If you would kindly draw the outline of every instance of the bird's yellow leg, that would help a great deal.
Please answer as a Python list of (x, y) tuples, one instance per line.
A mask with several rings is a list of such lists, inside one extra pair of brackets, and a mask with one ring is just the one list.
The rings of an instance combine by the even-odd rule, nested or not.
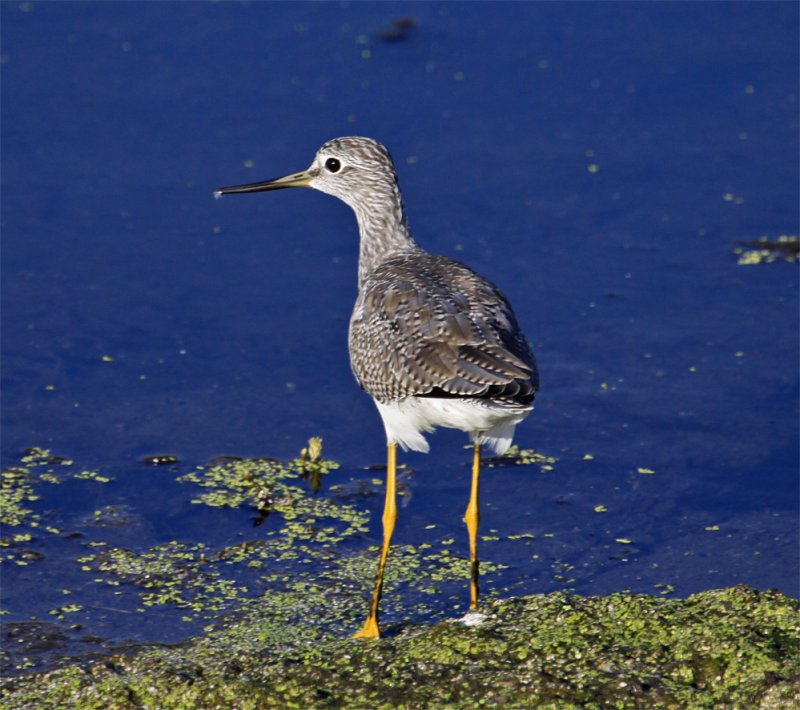
[(369, 615), (360, 631), (353, 635), (353, 638), (379, 638), (378, 609), (382, 591), (384, 571), (392, 536), (397, 518), (396, 491), (396, 443), (389, 443), (387, 453), (387, 465), (386, 494), (383, 518), (383, 541)]
[(470, 609), (477, 610), (478, 594), (479, 563), (477, 552), (477, 536), (479, 520), (479, 481), (481, 445), (476, 443), (474, 450), (472, 472), (471, 492), (469, 502), (464, 519), (467, 526), (469, 537), (471, 578), (470, 583)]

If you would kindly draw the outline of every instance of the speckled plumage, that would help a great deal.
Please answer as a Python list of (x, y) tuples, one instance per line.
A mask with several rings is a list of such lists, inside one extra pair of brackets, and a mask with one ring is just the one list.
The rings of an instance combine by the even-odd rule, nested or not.
[(441, 425), (466, 430), (475, 443), (489, 443), (501, 454), (510, 444), (514, 428), (530, 411), (539, 383), (535, 359), (505, 296), (495, 286), (458, 261), (423, 251), (411, 237), (393, 162), (387, 149), (375, 140), (359, 137), (342, 137), (323, 144), (308, 170), (272, 181), (223, 189), (219, 192), (246, 192), (300, 186), (311, 187), (340, 198), (355, 211), (360, 233), (358, 296), (350, 322), (349, 347), (353, 372), (361, 387), (374, 398), (385, 424), (388, 440), (416, 450), (428, 450), (422, 433)]
[(381, 263), (367, 275), (359, 293), (350, 323), (349, 347), (353, 372), (364, 390), (383, 404), (410, 396), (488, 398), (511, 407), (530, 407), (539, 382), (535, 362), (529, 346), (521, 332), (508, 302), (496, 287), (459, 262), (415, 248)]
[[(349, 346), (352, 370), (361, 387), (379, 403), (399, 410), (406, 422), (391, 421), (386, 407), (379, 407), (390, 440), (397, 440), (403, 447), (428, 450), (423, 437), (413, 435), (440, 425), (465, 429), (477, 444), (487, 440), (500, 453), (510, 444), (514, 426), (530, 411), (539, 382), (535, 359), (508, 302), (498, 288), (461, 263), (422, 250), (411, 237), (394, 166), (386, 147), (370, 139), (349, 137), (332, 140), (320, 149), (314, 166), (320, 166), (311, 186), (337, 196), (355, 209), (360, 231), (359, 292), (350, 323)], [(473, 418), (445, 417), (420, 401), (410, 408), (407, 398), (448, 399), (451, 411), (461, 401), (466, 409), (483, 411), (483, 421), (476, 425)], [(333, 177), (325, 175), (324, 164), (331, 156), (342, 162), (342, 169)], [(423, 416), (417, 414), (420, 407), (426, 410)], [(495, 437), (494, 429), (504, 433)]]

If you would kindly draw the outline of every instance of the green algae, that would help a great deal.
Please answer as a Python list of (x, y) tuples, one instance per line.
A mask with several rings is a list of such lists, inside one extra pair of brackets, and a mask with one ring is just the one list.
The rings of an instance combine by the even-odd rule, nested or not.
[[(2, 707), (161, 708), (230, 707), (520, 707), (795, 707), (800, 679), (799, 603), (778, 593), (739, 588), (707, 592), (684, 600), (664, 598), (669, 584), (656, 596), (618, 594), (601, 598), (585, 598), (564, 593), (505, 600), (492, 598), (508, 592), (491, 584), (492, 575), (504, 567), (484, 558), (481, 565), (489, 594), (483, 597), (484, 623), (471, 626), (450, 621), (422, 627), (406, 621), (465, 610), (469, 564), (455, 538), (430, 535), (423, 545), (393, 545), (385, 581), (382, 628), (389, 637), (374, 643), (348, 640), (367, 610), (379, 547), (363, 545), (369, 516), (352, 503), (381, 493), (382, 480), (356, 478), (328, 489), (328, 497), (313, 494), (318, 482), (337, 465), (322, 458), (320, 443), (310, 444), (294, 461), (224, 459), (178, 478), (195, 505), (259, 513), (252, 537), (224, 546), (176, 540), (136, 549), (111, 544), (108, 539), (79, 540), (75, 565), (89, 585), (102, 585), (134, 602), (140, 614), (156, 608), (177, 610), (184, 621), (203, 620), (205, 634), (175, 647), (146, 646), (102, 658), (62, 658), (59, 669), (7, 678), (0, 686)], [(86, 485), (81, 469), (40, 449), (5, 478), (17, 492), (17, 518), (6, 544), (12, 548), (29, 544), (48, 524), (39, 509), (43, 494), (56, 482), (69, 477)], [(124, 506), (105, 505), (83, 517), (96, 537), (136, 523), (136, 516)], [(529, 464), (550, 472), (557, 461), (531, 450), (513, 450), (510, 456), (488, 465)], [(78, 625), (86, 607), (77, 594), (49, 612), (57, 623)], [(572, 584), (573, 565), (554, 559), (555, 576), (564, 586)], [(526, 546), (537, 537), (528, 531), (506, 537)], [(483, 539), (487, 550), (501, 537), (489, 529)], [(24, 656), (14, 667), (29, 672), (32, 662)]]
[[(63, 480), (56, 468), (71, 467), (73, 462), (65, 458), (52, 455), (49, 450), (33, 448), (27, 450), (19, 465), (0, 473), (0, 522), (3, 526), (18, 527), (25, 525), (29, 527), (39, 527), (41, 516), (36, 515), (30, 505), (41, 498), (36, 489), (39, 483), (59, 484)], [(80, 472), (82, 478), (86, 478), (87, 472)]]
[[(287, 541), (312, 540), (322, 544), (335, 544), (346, 537), (368, 531), (368, 515), (352, 506), (340, 504), (325, 498), (308, 496), (298, 481), (308, 479), (313, 492), (319, 490), (322, 476), (339, 467), (338, 463), (321, 458), (321, 441), (314, 437), (298, 458), (286, 463), (273, 459), (232, 460), (198, 470), (180, 477), (179, 481), (197, 484), (207, 491), (192, 499), (193, 503), (216, 507), (238, 508), (244, 506), (253, 508), (260, 513), (260, 523), (273, 512), (283, 519), (283, 527), (268, 534), (285, 537)], [(328, 524), (319, 524), (322, 519)]]
[(513, 444), (502, 456), (482, 458), (482, 462), (485, 467), (492, 468), (502, 465), (516, 464), (521, 465), (537, 465), (542, 472), (549, 472), (553, 470), (558, 459), (554, 457), (546, 455), (533, 449), (520, 448), (517, 444)]
[(190, 621), (197, 615), (213, 619), (221, 610), (250, 603), (254, 597), (247, 584), (239, 581), (243, 576), (241, 566), (255, 572), (266, 568), (270, 573), (249, 579), (260, 589), (278, 583), (282, 580), (303, 578), (291, 564), (306, 564), (320, 559), (321, 551), (368, 531), (368, 515), (352, 506), (320, 497), (311, 497), (298, 482), (309, 475), (320, 477), (339, 465), (321, 458), (321, 441), (313, 438), (308, 449), (303, 449), (300, 457), (287, 463), (271, 459), (227, 459), (178, 477), (179, 482), (196, 485), (203, 492), (193, 497), (192, 503), (214, 507), (256, 509), (264, 519), (269, 515), (281, 522), (254, 539), (217, 549), (201, 543), (194, 544), (172, 541), (141, 550), (95, 544), (93, 551), (76, 559), (83, 570), (98, 575), (94, 581), (114, 586), (123, 584), (139, 589), (140, 608), (167, 605), (193, 612), (183, 620)]
[(42, 535), (60, 535), (62, 531), (57, 527), (49, 524), (46, 516), (36, 511), (37, 503), (46, 495), (43, 489), (70, 480), (103, 484), (111, 482), (112, 478), (89, 470), (76, 468), (74, 462), (64, 457), (52, 454), (49, 450), (38, 448), (29, 448), (21, 459), (19, 464), (0, 473), (0, 522), (5, 532), (11, 529), (11, 534), (5, 534), (0, 540), (0, 564), (12, 564), (24, 566), (41, 559), (41, 554), (24, 546)]
[(405, 627), (392, 637), (373, 642), (330, 637), (302, 618), (292, 624), (292, 633), (275, 645), (276, 628), (288, 620), (286, 604), (266, 608), (176, 648), (148, 648), (132, 656), (78, 663), (58, 670), (3, 681), (4, 707), (159, 708), (221, 707), (226, 708), (322, 708), (533, 707), (794, 708), (800, 699), (800, 603), (782, 594), (736, 587), (704, 592), (682, 600), (639, 595), (616, 594), (606, 597), (579, 597), (562, 593), (494, 601), (484, 606), (485, 620), (476, 625), (443, 621), (430, 627)]
[[(217, 622), (222, 618), (246, 614), (254, 607), (272, 609), (272, 617), (285, 619), (273, 630), (291, 638), (290, 625), (299, 615), (316, 618), (329, 634), (345, 634), (367, 607), (379, 551), (378, 545), (364, 545), (370, 514), (351, 502), (381, 494), (382, 480), (358, 479), (331, 487), (328, 496), (314, 494), (324, 476), (339, 465), (322, 457), (322, 441), (314, 437), (294, 460), (222, 458), (177, 477), (192, 504), (259, 514), (251, 536), (234, 528), (235, 544), (224, 545), (176, 540), (134, 547), (111, 544), (110, 539), (140, 539), (136, 532), (144, 524), (135, 510), (124, 504), (103, 505), (73, 518), (85, 532), (63, 535), (67, 551), (75, 550), (69, 586), (74, 589), (89, 586), (107, 589), (113, 605), (128, 613), (146, 613), (150, 608), (174, 609), (170, 623)], [(443, 597), (456, 586), (465, 596), (470, 564), (453, 539), (434, 539), (418, 546), (394, 545), (386, 581), (385, 617), (417, 618), (441, 612), (443, 600), (458, 609), (464, 602), (463, 595)], [(111, 478), (97, 474), (90, 476), (72, 462), (36, 448), (6, 478), (19, 493), (17, 501), (29, 501), (30, 510), (19, 504), (8, 517), (15, 529), (0, 544), (9, 550), (4, 559), (20, 565), (43, 559), (43, 554), (25, 547), (37, 542), (37, 532), (46, 527), (52, 533), (58, 533), (35, 508), (47, 509), (48, 476), (103, 483)], [(47, 609), (47, 615), (79, 624), (85, 607), (77, 603)], [(30, 667), (31, 656), (18, 654), (6, 665), (20, 670)], [(486, 579), (504, 567), (483, 556), (482, 569)], [(280, 608), (284, 605), (291, 611), (285, 616)], [(53, 467), (67, 467), (64, 474)]]
[(734, 248), (733, 253), (738, 257), (737, 264), (742, 265), (766, 264), (781, 261), (796, 263), (800, 260), (800, 242), (797, 236), (791, 235), (781, 235), (773, 239), (765, 235), (750, 241), (742, 242), (742, 246)]

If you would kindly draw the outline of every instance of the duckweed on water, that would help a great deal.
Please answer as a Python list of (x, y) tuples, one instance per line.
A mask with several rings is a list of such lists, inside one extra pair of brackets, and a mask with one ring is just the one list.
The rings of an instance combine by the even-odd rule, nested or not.
[[(0, 563), (12, 563), (22, 567), (41, 558), (40, 554), (23, 546), (43, 535), (60, 535), (62, 530), (50, 524), (45, 516), (36, 510), (36, 504), (45, 494), (43, 489), (49, 486), (57, 485), (69, 479), (108, 484), (112, 479), (97, 472), (76, 468), (72, 460), (52, 454), (48, 449), (32, 448), (26, 451), (19, 464), (0, 473), (0, 522), (6, 534), (0, 540)], [(14, 530), (10, 535), (8, 528)]]
[(483, 461), (488, 468), (491, 468), (502, 465), (516, 464), (523, 465), (537, 465), (542, 472), (551, 472), (557, 462), (557, 458), (543, 454), (532, 449), (523, 449), (514, 443), (502, 456), (484, 458)]
[[(157, 708), (476, 707), (717, 707), (794, 708), (800, 699), (800, 604), (784, 595), (739, 588), (707, 592), (685, 599), (620, 594), (588, 599), (564, 593), (501, 600), (484, 597), (485, 622), (474, 626), (445, 622), (423, 627), (407, 622), (465, 608), (463, 595), (447, 596), (454, 583), (463, 592), (469, 564), (449, 538), (392, 547), (383, 605), (386, 638), (372, 644), (347, 639), (363, 616), (375, 571), (376, 546), (365, 549), (368, 515), (349, 502), (379, 493), (380, 482), (361, 481), (329, 491), (329, 497), (311, 495), (303, 483), (336, 467), (311, 447), (289, 464), (271, 460), (225, 460), (180, 477), (197, 506), (265, 510), (270, 524), (252, 529), (253, 537), (225, 547), (173, 541), (134, 551), (99, 539), (81, 541), (77, 563), (89, 580), (137, 599), (142, 614), (155, 607), (176, 609), (186, 620), (205, 619), (205, 634), (176, 647), (144, 646), (100, 660), (63, 658), (59, 669), (4, 679), (0, 687), (4, 708)], [(39, 450), (2, 480), (16, 502), (5, 511), (14, 523), (7, 541), (11, 548), (28, 544), (45, 524), (38, 500), (50, 486), (78, 469)], [(94, 537), (124, 525), (130, 514), (124, 506), (104, 506), (92, 514)], [(64, 624), (79, 624), (87, 605), (76, 594), (50, 613)], [(556, 460), (533, 452), (513, 451), (509, 461), (552, 467)], [(554, 560), (555, 575), (568, 585), (574, 570), (570, 563)], [(481, 569), (488, 578), (502, 567), (483, 560)], [(536, 536), (525, 531), (509, 538), (526, 545)], [(30, 659), (21, 658), (17, 670), (30, 669)]]
[[(328, 497), (309, 493), (338, 464), (322, 457), (321, 440), (314, 438), (295, 460), (284, 462), (266, 458), (246, 460), (228, 457), (179, 477), (194, 505), (258, 511), (261, 522), (269, 517), (269, 525), (245, 528), (251, 536), (232, 545), (217, 548), (206, 543), (174, 540), (143, 548), (121, 547), (108, 541), (120, 537), (131, 539), (130, 530), (143, 523), (135, 510), (126, 505), (109, 504), (72, 518), (92, 539), (83, 533), (65, 538), (77, 550), (74, 571), (87, 575), (87, 583), (105, 586), (122, 609), (144, 613), (151, 607), (171, 608), (184, 614), (172, 617), (172, 623), (218, 620), (221, 614), (242, 614), (255, 605), (263, 610), (265, 592), (275, 617), (281, 603), (293, 610), (289, 616), (314, 618), (319, 626), (344, 634), (363, 610), (375, 572), (376, 545), (365, 547), (363, 538), (369, 531), (369, 513), (353, 505), (351, 501), (379, 494), (378, 485), (362, 480), (331, 488)], [(401, 592), (384, 606), (387, 617), (416, 618), (441, 610), (442, 586), (469, 578), (467, 559), (454, 553), (443, 540), (436, 544), (394, 547), (386, 588)], [(46, 495), (42, 475), (64, 476), (52, 466), (62, 466), (78, 481), (89, 478), (82, 469), (72, 474), (73, 463), (37, 449), (6, 477), (20, 493), (17, 501), (30, 501), (30, 510), (19, 504), (6, 519), (20, 521), (20, 529), (2, 543), (15, 551), (6, 557), (22, 563), (40, 558), (35, 551), (20, 549), (36, 537), (23, 523), (33, 530), (43, 519), (34, 510), (40, 498)], [(80, 607), (57, 607), (48, 612), (60, 619), (79, 616)], [(502, 568), (486, 559), (481, 566), (486, 576)], [(282, 639), (289, 631), (285, 622), (275, 627)], [(427, 602), (432, 595), (439, 595), (438, 606)], [(91, 479), (100, 483), (111, 478), (97, 475)], [(453, 607), (462, 604), (462, 598), (452, 598)], [(27, 667), (30, 661), (24, 657), (18, 667)]]
[(304, 448), (300, 457), (287, 463), (271, 459), (235, 460), (204, 468), (182, 476), (177, 480), (198, 485), (208, 491), (192, 499), (193, 503), (216, 507), (249, 507), (261, 512), (264, 517), (269, 514), (279, 515), (283, 524), (279, 528), (268, 532), (266, 537), (277, 537), (289, 544), (303, 540), (313, 540), (316, 544), (333, 545), (352, 535), (368, 532), (368, 514), (350, 505), (341, 504), (326, 498), (309, 496), (299, 480), (310, 476), (318, 482), (312, 481), (312, 489), (319, 488), (318, 481), (325, 474), (339, 467), (338, 463), (321, 458), (321, 442), (314, 437), (310, 446), (313, 457)]
[(734, 248), (733, 252), (738, 258), (738, 265), (747, 265), (764, 264), (782, 261), (797, 263), (800, 259), (800, 242), (797, 236), (787, 235), (781, 235), (773, 239), (767, 236), (762, 236), (755, 240), (742, 242), (742, 246)]

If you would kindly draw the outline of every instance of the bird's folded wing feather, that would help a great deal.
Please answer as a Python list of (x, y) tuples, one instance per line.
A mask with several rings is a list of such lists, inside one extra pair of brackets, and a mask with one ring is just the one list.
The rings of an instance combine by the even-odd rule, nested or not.
[(529, 346), (521, 332), (508, 302), (496, 287), (463, 265), (448, 259), (421, 252), (385, 261), (366, 281), (357, 301), (350, 327), (350, 348), (353, 371), (363, 388), (383, 402), (408, 396), (485, 397), (531, 402), (538, 385), (536, 366)]

